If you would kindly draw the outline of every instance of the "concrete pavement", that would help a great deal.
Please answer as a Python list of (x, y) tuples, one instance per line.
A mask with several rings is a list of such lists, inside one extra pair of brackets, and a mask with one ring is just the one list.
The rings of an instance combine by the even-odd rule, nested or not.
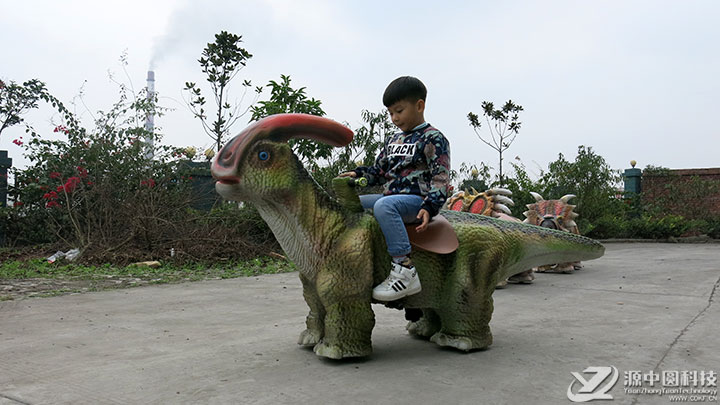
[(256, 403), (330, 403), (569, 404), (567, 389), (575, 380), (574, 393), (581, 385), (571, 373), (591, 367), (615, 366), (619, 371), (617, 384), (608, 392), (614, 399), (600, 403), (637, 404), (671, 403), (669, 396), (624, 393), (627, 372), (720, 371), (720, 310), (717, 298), (720, 281), (720, 244), (607, 244), (606, 255), (573, 274), (537, 274), (533, 285), (511, 285), (495, 292), (495, 311), (491, 325), (495, 342), (489, 349), (465, 354), (407, 336), (402, 312), (375, 305), (374, 354), (367, 359), (337, 362), (317, 358), (311, 351), (295, 345), (298, 335), (304, 328), (306, 309), (296, 273), (109, 291), (39, 299), (0, 302), (0, 404)]

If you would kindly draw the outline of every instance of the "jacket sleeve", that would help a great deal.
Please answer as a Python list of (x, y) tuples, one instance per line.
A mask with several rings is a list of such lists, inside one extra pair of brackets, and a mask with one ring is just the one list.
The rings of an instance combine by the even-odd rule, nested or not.
[(368, 181), (368, 186), (372, 186), (378, 184), (384, 184), (386, 181), (385, 174), (387, 170), (388, 160), (385, 153), (386, 149), (387, 148), (383, 147), (377, 157), (373, 166), (361, 166), (354, 169), (357, 177), (365, 177)]
[(431, 188), (421, 207), (429, 212), (432, 217), (437, 215), (447, 199), (450, 188), (450, 154), (449, 143), (445, 137), (439, 131), (429, 134), (423, 150), (429, 170)]

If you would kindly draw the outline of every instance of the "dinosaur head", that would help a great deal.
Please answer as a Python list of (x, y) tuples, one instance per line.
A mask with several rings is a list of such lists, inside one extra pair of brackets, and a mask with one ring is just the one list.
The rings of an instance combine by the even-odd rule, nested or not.
[(284, 193), (292, 192), (293, 188), (306, 173), (299, 161), (286, 141), (295, 138), (302, 138), (315, 140), (334, 146), (345, 146), (352, 141), (353, 133), (350, 129), (332, 120), (315, 116), (302, 114), (278, 114), (263, 119), (251, 125), (232, 139), (220, 150), (211, 166), (212, 175), (216, 180), (216, 191), (226, 199), (242, 201), (255, 201), (265, 198), (281, 198)]
[(579, 233), (577, 226), (574, 220), (579, 215), (573, 211), (576, 206), (568, 204), (569, 199), (575, 198), (575, 195), (569, 194), (565, 195), (558, 200), (545, 200), (540, 194), (533, 192), (529, 193), (535, 198), (536, 203), (527, 205), (528, 211), (523, 212), (526, 218), (523, 222), (547, 228), (556, 229), (574, 233)]

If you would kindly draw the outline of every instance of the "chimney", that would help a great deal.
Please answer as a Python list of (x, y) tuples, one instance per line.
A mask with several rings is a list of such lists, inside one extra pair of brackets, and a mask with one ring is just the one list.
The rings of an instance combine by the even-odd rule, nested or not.
[[(145, 138), (146, 156), (147, 160), (152, 160), (154, 156), (154, 138), (152, 134), (154, 130), (154, 114), (151, 113), (147, 116), (144, 128), (148, 133)], [(148, 101), (152, 100), (155, 95), (155, 78), (154, 71), (150, 70), (147, 73), (147, 92), (146, 96)]]

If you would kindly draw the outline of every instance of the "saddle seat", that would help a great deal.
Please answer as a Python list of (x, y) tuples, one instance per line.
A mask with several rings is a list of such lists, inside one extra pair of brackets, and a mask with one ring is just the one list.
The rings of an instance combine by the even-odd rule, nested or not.
[(427, 229), (422, 232), (416, 232), (417, 223), (405, 225), (412, 246), (424, 250), (440, 254), (448, 254), (457, 250), (459, 243), (457, 236), (452, 226), (448, 220), (441, 215), (436, 215), (429, 223)]

